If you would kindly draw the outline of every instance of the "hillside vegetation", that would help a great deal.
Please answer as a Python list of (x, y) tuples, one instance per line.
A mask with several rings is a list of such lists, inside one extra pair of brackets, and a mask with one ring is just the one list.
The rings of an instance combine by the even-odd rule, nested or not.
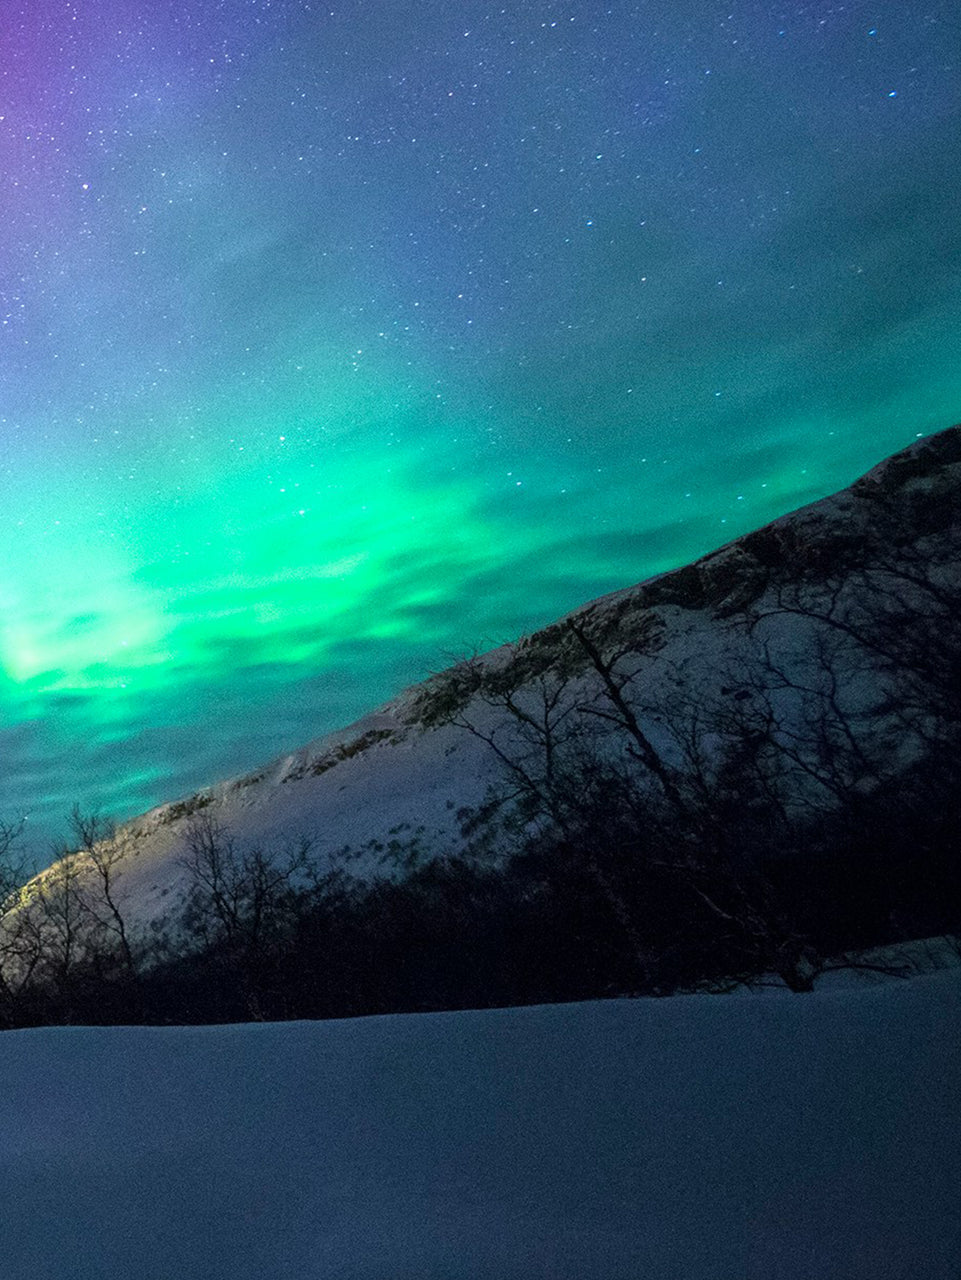
[(847, 490), (770, 524), (691, 565), (588, 605), (529, 638), (453, 665), (349, 730), (237, 781), (220, 785), (115, 830), (75, 813), (69, 854), (21, 889), (10, 880), (0, 948), (2, 1015), (7, 1025), (54, 1021), (205, 1021), (333, 1016), (676, 992), (770, 980), (807, 992), (823, 972), (885, 944), (961, 930), (961, 429), (953, 428), (893, 456)]

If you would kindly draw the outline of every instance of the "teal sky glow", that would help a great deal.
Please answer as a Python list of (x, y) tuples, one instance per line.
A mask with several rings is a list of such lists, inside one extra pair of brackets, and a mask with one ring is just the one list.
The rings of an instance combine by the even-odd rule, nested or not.
[(889, 452), (961, 418), (961, 227), (954, 190), (961, 161), (958, 18), (946, 0), (915, 12), (890, 0), (868, 5), (640, 3), (415, 4), (224, 0), (217, 4), (34, 0), (5, 7), (0, 45), (0, 496), (0, 814), (24, 815), (39, 860), (74, 802), (121, 818), (268, 759), (352, 718), (461, 653), (510, 639), (597, 595), (684, 562), (850, 480)]

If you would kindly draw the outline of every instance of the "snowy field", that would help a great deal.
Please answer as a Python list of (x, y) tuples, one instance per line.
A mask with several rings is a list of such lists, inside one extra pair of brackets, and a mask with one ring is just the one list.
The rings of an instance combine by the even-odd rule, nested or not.
[(187, 1029), (45, 1029), (0, 1035), (0, 1277), (4, 1280), (744, 1280), (958, 1280), (961, 1275), (961, 982), (956, 971), (899, 983), (801, 996), (696, 997), (318, 1023)]

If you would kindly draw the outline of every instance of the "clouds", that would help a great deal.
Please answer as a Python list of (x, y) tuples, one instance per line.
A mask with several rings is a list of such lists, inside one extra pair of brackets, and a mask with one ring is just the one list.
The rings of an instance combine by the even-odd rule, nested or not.
[(11, 37), (0, 123), (5, 230), (0, 245), (0, 730), (12, 733), (3, 799), (47, 822), (94, 796), (126, 813), (305, 741), (443, 662), (441, 656), (515, 636), (601, 592), (683, 561), (852, 476), (915, 435), (958, 417), (957, 229), (950, 178), (961, 162), (945, 4), (918, 22), (883, 4), (870, 38), (853, 12), (788, 19), (768, 5), (718, 17), (691, 3), (655, 15), (631, 5), (503, 8), (423, 4), (400, 20), (391, 5), (351, 2), (334, 11), (289, 4), (151, 8), (117, 0), (96, 15), (35, 5)]

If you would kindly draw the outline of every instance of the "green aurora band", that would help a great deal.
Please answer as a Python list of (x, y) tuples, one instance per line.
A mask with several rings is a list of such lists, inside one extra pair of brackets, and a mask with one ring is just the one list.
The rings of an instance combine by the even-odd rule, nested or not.
[(40, 863), (74, 803), (120, 819), (262, 763), (356, 717), (462, 655), (517, 637), (602, 594), (678, 565), (852, 480), (886, 455), (961, 418), (961, 248), (957, 14), (946, 0), (924, 9), (877, 0), (869, 21), (857, 7), (707, 6), (535, 1), (509, 6), (374, 3), (236, 0), (205, 6), (113, 0), (87, 7), (36, 0), (5, 31), (0, 63), (0, 444), (0, 819), (27, 815), (32, 853)]
[[(529, 459), (517, 470), (498, 458), (485, 470), (466, 462), (461, 441), (497, 431), (491, 422), (453, 424), (427, 402), (398, 406), (384, 393), (379, 421), (368, 394), (356, 408), (347, 392), (339, 414), (316, 433), (304, 425), (305, 405), (229, 433), (227, 457), (201, 465), (189, 458), (176, 482), (155, 493), (132, 472), (123, 486), (92, 495), (89, 483), (53, 476), (43, 506), (3, 534), (2, 563), (18, 570), (0, 575), (0, 708), (5, 722), (37, 735), (61, 779), (60, 806), (64, 813), (79, 793), (109, 812), (131, 813), (147, 805), (298, 744), (311, 720), (319, 733), (342, 723), (465, 652), (516, 636), (597, 594), (673, 567), (844, 483), (916, 434), (944, 426), (961, 398), (961, 378), (932, 396), (940, 371), (933, 360), (914, 392), (873, 386), (861, 412), (820, 424), (759, 421), (747, 434), (754, 448), (713, 457), (669, 444), (649, 456), (596, 459)], [(187, 769), (171, 768), (171, 748), (192, 743)], [(8, 801), (35, 779), (14, 776), (6, 781)], [(345, 425), (363, 417), (365, 426), (356, 444)], [(89, 761), (97, 761), (98, 785), (89, 795)], [(69, 763), (82, 742), (84, 763)], [(438, 422), (425, 434), (424, 417)]]

